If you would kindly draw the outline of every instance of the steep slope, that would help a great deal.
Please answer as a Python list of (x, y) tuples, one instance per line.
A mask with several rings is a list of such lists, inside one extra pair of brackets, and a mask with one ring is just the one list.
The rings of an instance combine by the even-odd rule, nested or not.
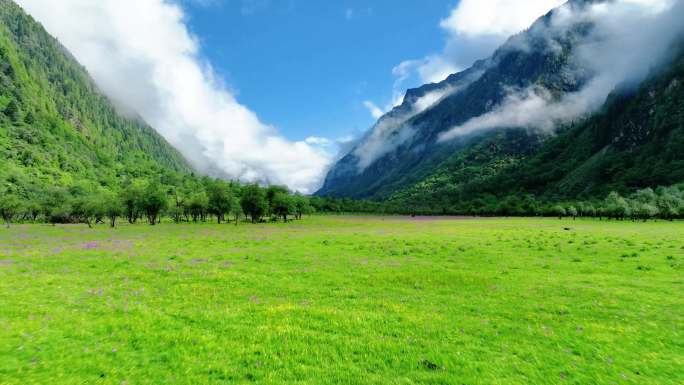
[(106, 97), (101, 94), (86, 72), (65, 49), (37, 23), (10, 0), (0, 0), (0, 177), (11, 178), (24, 177), (37, 184), (67, 184), (74, 180), (88, 180), (108, 185), (115, 184), (117, 178), (126, 175), (136, 176), (157, 174), (165, 172), (192, 172), (191, 168), (181, 155), (150, 127), (139, 119), (122, 117)]
[[(396, 191), (419, 181), (434, 171), (437, 166), (455, 153), (471, 145), (474, 137), (470, 134), (448, 142), (438, 142), (439, 135), (473, 118), (489, 112), (503, 101), (512, 89), (523, 89), (533, 86), (543, 87), (557, 100), (567, 93), (578, 91), (592, 76), (591, 72), (581, 67), (573, 53), (573, 48), (578, 40), (587, 35), (593, 25), (581, 20), (572, 23), (558, 31), (552, 25), (553, 11), (540, 19), (528, 30), (513, 37), (488, 59), (477, 63), (465, 72), (453, 75), (441, 83), (428, 85), (408, 92), (403, 104), (381, 119), (350, 153), (345, 156), (331, 169), (319, 194), (346, 197), (379, 199), (386, 198)], [(528, 151), (538, 143), (539, 133), (521, 134), (530, 136), (524, 152)], [(407, 110), (420, 111), (403, 119), (397, 120), (393, 117)], [(565, 6), (570, 8), (583, 7), (586, 1), (572, 1)], [(420, 109), (413, 95), (419, 95), (425, 99)]]
[(611, 191), (627, 193), (640, 188), (672, 185), (684, 181), (684, 46), (679, 43), (678, 53), (671, 62), (656, 70), (638, 89), (618, 90), (611, 95), (601, 111), (585, 121), (565, 127), (553, 138), (540, 145), (538, 149), (527, 156), (519, 156), (523, 151), (515, 150), (511, 151), (500, 147), (500, 136), (516, 134), (510, 130), (482, 139), (468, 150), (454, 155), (440, 166), (431, 176), (411, 187), (394, 195), (391, 200), (426, 211), (472, 212), (482, 207), (493, 206), (509, 197), (516, 197), (516, 201), (525, 201), (524, 195), (530, 195), (545, 201), (603, 198)]

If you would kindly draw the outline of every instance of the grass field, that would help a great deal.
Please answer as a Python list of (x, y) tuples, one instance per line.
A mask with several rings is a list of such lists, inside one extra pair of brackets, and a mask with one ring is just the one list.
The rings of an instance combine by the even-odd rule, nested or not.
[(313, 217), (291, 224), (245, 225), (124, 225), (114, 231), (106, 227), (25, 225), (0, 230), (0, 384), (4, 384), (341, 384), (684, 384), (684, 223), (645, 223), (544, 219), (512, 219), (443, 220), (344, 217)]

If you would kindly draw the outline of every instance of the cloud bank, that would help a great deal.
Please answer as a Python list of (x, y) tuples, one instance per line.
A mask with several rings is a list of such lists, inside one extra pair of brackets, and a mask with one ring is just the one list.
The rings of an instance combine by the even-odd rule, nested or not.
[(507, 38), (527, 28), (538, 18), (557, 6), (563, 4), (567, 0), (461, 0), (451, 12), (449, 16), (440, 22), (440, 26), (448, 36), (443, 52), (429, 55), (421, 59), (404, 61), (401, 65), (410, 66), (424, 83), (432, 83), (442, 81), (449, 75), (469, 67), (477, 60), (490, 56)]
[(430, 54), (422, 58), (405, 60), (394, 67), (392, 71), (395, 78), (392, 94), (392, 101), (383, 109), (368, 101), (363, 102), (373, 117), (377, 119), (378, 112), (386, 113), (402, 102), (405, 89), (403, 85), (408, 79), (417, 78), (421, 84), (441, 82), (449, 76), (471, 66), (477, 60), (488, 57), (510, 36), (527, 28), (539, 17), (565, 2), (565, 0), (461, 0), (450, 12), (449, 16), (439, 22), (439, 26), (446, 34), (446, 42), (442, 52)]
[(553, 31), (564, 30), (570, 25), (580, 22), (591, 22), (594, 26), (590, 35), (574, 48), (573, 54), (581, 67), (596, 75), (579, 91), (568, 94), (557, 100), (552, 97), (550, 92), (538, 85), (521, 90), (509, 90), (508, 95), (501, 104), (488, 113), (470, 120), (442, 134), (439, 141), (444, 141), (493, 129), (519, 127), (551, 132), (559, 125), (581, 117), (598, 109), (605, 101), (610, 92), (620, 85), (638, 84), (645, 78), (651, 69), (659, 64), (666, 58), (673, 41), (684, 33), (684, 24), (680, 21), (684, 12), (684, 0), (616, 0), (589, 6), (583, 10), (563, 7), (553, 14), (550, 27), (530, 31), (533, 35), (550, 37), (558, 34)]
[(357, 166), (360, 173), (378, 159), (405, 143), (415, 135), (416, 129), (410, 122), (411, 118), (433, 107), (446, 97), (464, 89), (482, 74), (478, 73), (458, 85), (448, 85), (429, 92), (413, 100), (404, 102), (397, 108), (380, 118), (376, 124), (354, 149), (353, 153), (358, 159)]
[(18, 4), (45, 26), (48, 32), (57, 37), (86, 68), (104, 93), (125, 113), (138, 114), (184, 154), (193, 165), (203, 172), (211, 175), (238, 179), (242, 181), (281, 184), (302, 192), (312, 192), (319, 186), (332, 159), (317, 140), (291, 142), (279, 135), (275, 128), (260, 121), (256, 114), (238, 102), (231, 91), (215, 76), (210, 65), (201, 59), (198, 40), (188, 31), (184, 13), (179, 5), (163, 0), (17, 0)]

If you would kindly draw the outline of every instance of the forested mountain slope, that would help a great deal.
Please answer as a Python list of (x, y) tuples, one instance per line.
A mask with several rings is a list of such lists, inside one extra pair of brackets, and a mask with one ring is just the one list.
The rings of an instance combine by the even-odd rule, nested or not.
[[(440, 134), (490, 111), (505, 100), (511, 89), (523, 89), (534, 86), (543, 87), (557, 100), (567, 93), (579, 91), (592, 75), (591, 71), (582, 67), (573, 52), (575, 46), (593, 27), (584, 20), (577, 20), (559, 29), (552, 25), (555, 10), (537, 20), (527, 31), (514, 36), (488, 59), (478, 62), (471, 68), (461, 73), (453, 75), (439, 84), (431, 84), (408, 92), (403, 104), (379, 120), (366, 137), (331, 169), (318, 195), (359, 198), (384, 199), (396, 192), (420, 181), (435, 171), (436, 167), (454, 154), (472, 145), (474, 137), (468, 136), (445, 142), (438, 141)], [(533, 133), (528, 140), (515, 139), (511, 146), (516, 147), (523, 143), (524, 153), (538, 145), (540, 137)], [(572, 8), (583, 8), (587, 1), (575, 0), (564, 6)], [(413, 110), (414, 114), (404, 115), (404, 119), (393, 119), (396, 114), (406, 110)], [(415, 93), (424, 97), (420, 104), (416, 102)]]
[[(318, 196), (401, 201), (410, 199), (412, 205), (420, 205), (442, 210), (465, 207), (481, 196), (513, 196), (521, 192), (546, 199), (589, 198), (614, 190), (625, 192), (640, 188), (683, 182), (679, 128), (682, 124), (679, 61), (669, 62), (681, 46), (682, 23), (667, 16), (678, 17), (684, 8), (681, 1), (675, 2), (672, 9), (652, 19), (635, 10), (632, 4), (599, 0), (571, 0), (539, 19), (527, 30), (512, 37), (490, 57), (440, 83), (427, 85), (408, 92), (403, 104), (383, 117), (358, 144), (331, 169)], [(651, 77), (645, 86), (634, 92), (650, 69)]]
[(10, 0), (0, 0), (0, 179), (25, 180), (41, 185), (68, 184), (76, 180), (86, 180), (104, 185), (115, 185), (118, 177), (154, 175), (164, 172), (192, 172), (191, 168), (182, 156), (151, 128), (140, 119), (124, 117), (118, 113), (110, 101), (100, 93), (90, 77), (60, 43), (49, 35), (42, 27)]
[(393, 195), (392, 201), (427, 211), (471, 212), (481, 210), (492, 211), (493, 207), (505, 200), (522, 204), (531, 197), (548, 202), (570, 200), (602, 198), (612, 191), (628, 193), (640, 188), (672, 185), (684, 181), (684, 50), (681, 43), (672, 51), (679, 52), (672, 61), (659, 68), (637, 89), (615, 90), (599, 113), (584, 121), (562, 128), (557, 135), (526, 154), (527, 146), (502, 146), (501, 143), (527, 143), (525, 134), (519, 130), (508, 130), (484, 137), (466, 151), (455, 154), (441, 165), (431, 176), (409, 188)]

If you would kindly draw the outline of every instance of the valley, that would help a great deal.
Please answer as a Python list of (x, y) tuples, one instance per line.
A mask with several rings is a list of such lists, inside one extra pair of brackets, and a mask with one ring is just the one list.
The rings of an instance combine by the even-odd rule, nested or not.
[(122, 225), (116, 230), (69, 225), (22, 225), (0, 230), (0, 380), (6, 385), (94, 383), (105, 384), (209, 384), (240, 383), (363, 384), (452, 383), (477, 384), (562, 383), (679, 384), (684, 377), (683, 335), (684, 305), (684, 254), (683, 223), (540, 219), (414, 219), (402, 217), (313, 216), (295, 224), (233, 225), (198, 224)]

